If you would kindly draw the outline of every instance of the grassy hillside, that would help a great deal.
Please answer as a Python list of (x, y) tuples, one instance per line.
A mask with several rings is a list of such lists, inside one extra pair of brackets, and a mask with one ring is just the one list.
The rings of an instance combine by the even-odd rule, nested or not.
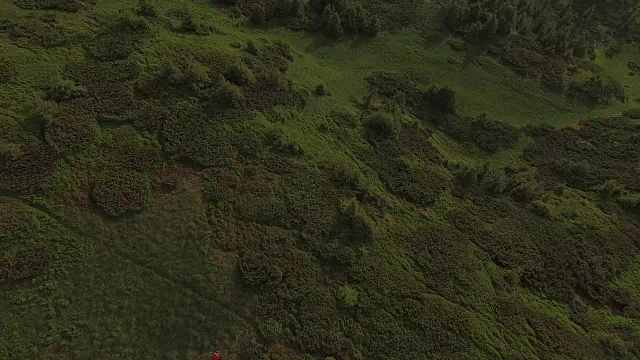
[[(599, 7), (596, 20), (607, 35), (596, 39), (592, 29), (581, 30), (593, 45), (592, 53), (561, 44), (543, 49), (545, 29), (527, 35), (513, 18), (513, 31), (476, 34), (479, 22), (484, 30), (510, 1), (475, 1), (485, 15), (481, 22), (465, 12), (453, 22), (446, 3), (408, 0), (352, 2), (320, 1), (156, 1), (0, 0), (0, 359), (205, 359), (217, 350), (227, 359), (630, 359), (640, 358), (640, 248), (640, 123), (635, 100), (640, 94), (632, 63), (640, 63), (637, 41), (623, 38)], [(520, 5), (515, 12), (536, 19), (552, 15)]]

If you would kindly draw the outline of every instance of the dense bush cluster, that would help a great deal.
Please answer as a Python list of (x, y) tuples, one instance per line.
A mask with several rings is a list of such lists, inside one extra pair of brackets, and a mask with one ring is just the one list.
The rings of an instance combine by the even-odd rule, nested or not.
[(614, 179), (627, 188), (634, 191), (640, 190), (640, 184), (637, 180), (640, 170), (636, 165), (640, 158), (640, 153), (637, 146), (639, 136), (637, 124), (633, 120), (626, 118), (615, 118), (604, 120), (591, 120), (583, 122), (578, 129), (567, 128), (560, 130), (549, 130), (535, 137), (535, 142), (526, 149), (524, 157), (536, 165), (546, 180), (553, 184), (564, 183), (584, 189), (588, 189), (604, 183), (608, 180)]
[(447, 134), (453, 138), (462, 142), (473, 143), (480, 148), (494, 153), (503, 150), (510, 149), (517, 143), (520, 136), (519, 130), (509, 125), (488, 118), (485, 113), (475, 118), (447, 117), (443, 117), (437, 121), (438, 126)]
[(146, 19), (142, 17), (125, 14), (124, 16), (112, 19), (108, 19), (109, 24), (105, 26), (102, 32), (88, 47), (89, 52), (98, 60), (106, 61), (121, 60), (126, 58), (134, 51), (136, 44), (146, 37), (150, 35), (151, 31), (150, 25)]
[(51, 17), (33, 18), (31, 17), (18, 19), (14, 25), (13, 30), (11, 34), (15, 42), (20, 45), (27, 46), (36, 46), (46, 48), (56, 47), (64, 44), (64, 39), (57, 26), (56, 25), (56, 17)]
[(70, 12), (75, 12), (79, 11), (82, 7), (82, 3), (77, 0), (14, 0), (15, 4), (20, 7), (24, 9), (39, 10), (56, 10)]
[(92, 196), (98, 206), (111, 216), (120, 216), (132, 212), (144, 210), (148, 205), (148, 200), (150, 189), (150, 181), (140, 174), (131, 172), (120, 172), (102, 175), (92, 190)]
[(593, 24), (592, 13), (576, 14), (568, 0), (556, 3), (550, 1), (476, 0), (460, 0), (444, 3), (444, 10), (448, 26), (463, 33), (487, 36), (498, 34), (506, 35), (515, 32), (521, 35), (530, 36), (545, 50), (561, 55), (574, 55), (580, 57), (593, 53), (594, 41), (589, 29)]
[(360, 1), (349, 2), (329, 0), (316, 0), (308, 2), (297, 0), (253, 1), (241, 0), (236, 4), (234, 0), (232, 5), (237, 5), (253, 24), (261, 25), (268, 21), (275, 20), (283, 23), (293, 28), (321, 31), (332, 37), (339, 37), (345, 34), (362, 34), (372, 36), (376, 35), (379, 30), (379, 22), (376, 16), (367, 10)]
[(622, 102), (626, 102), (626, 99), (624, 87), (616, 80), (610, 77), (601, 78), (600, 76), (594, 76), (585, 81), (574, 81), (569, 84), (568, 89), (570, 95), (580, 98), (581, 97), (585, 97), (590, 101), (600, 104), (609, 105), (613, 104), (616, 100)]

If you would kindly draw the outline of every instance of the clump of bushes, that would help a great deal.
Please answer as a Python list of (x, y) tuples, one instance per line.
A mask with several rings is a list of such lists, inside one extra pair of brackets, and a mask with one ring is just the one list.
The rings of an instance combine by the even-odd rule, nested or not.
[(16, 77), (15, 67), (10, 63), (6, 60), (0, 58), (0, 84), (3, 84), (10, 83), (15, 81)]
[(94, 185), (91, 194), (93, 199), (98, 206), (109, 215), (115, 217), (144, 210), (149, 205), (149, 196), (151, 188), (150, 180), (142, 174), (136, 172), (126, 171), (121, 171), (103, 174)]
[(58, 102), (64, 102), (72, 100), (78, 98), (86, 96), (87, 90), (85, 87), (77, 85), (75, 81), (71, 80), (63, 80), (52, 86), (47, 92), (46, 95), (46, 99)]
[(362, 242), (369, 242), (373, 240), (375, 235), (375, 223), (368, 215), (360, 203), (356, 199), (352, 199), (342, 204), (341, 211), (341, 215), (349, 231), (348, 233), (349, 237), (355, 241)]
[(358, 291), (353, 287), (349, 285), (343, 285), (338, 290), (338, 298), (341, 305), (346, 308), (350, 308), (356, 306), (358, 303)]
[(256, 79), (252, 71), (243, 63), (237, 63), (230, 66), (224, 74), (225, 79), (234, 84), (240, 86), (247, 86), (252, 84), (256, 82)]
[(624, 88), (616, 79), (609, 77), (594, 76), (585, 81), (572, 81), (569, 85), (568, 90), (570, 95), (580, 98), (580, 96), (598, 104), (611, 105), (614, 101), (626, 102), (626, 97)]
[(282, 271), (278, 266), (274, 265), (272, 261), (262, 255), (255, 253), (248, 253), (243, 258), (240, 264), (240, 270), (243, 280), (247, 285), (254, 286), (258, 286), (266, 284), (269, 285), (274, 285), (278, 283), (282, 280)]
[(191, 12), (185, 12), (182, 16), (179, 30), (184, 33), (199, 35), (210, 35), (211, 31), (210, 27), (207, 26), (196, 20), (194, 16)]
[(395, 122), (392, 115), (387, 113), (381, 112), (375, 112), (367, 117), (364, 125), (368, 136), (370, 140), (384, 139), (392, 137), (396, 134), (396, 129)]
[(221, 105), (233, 108), (242, 108), (245, 106), (246, 102), (244, 93), (241, 87), (238, 86), (231, 83), (221, 76), (218, 81), (217, 86), (216, 94), (216, 98)]
[(258, 325), (258, 329), (262, 337), (269, 342), (277, 342), (281, 336), (283, 331), (282, 325), (278, 321), (272, 320), (268, 320), (264, 321), (259, 321)]
[(94, 142), (95, 138), (95, 120), (88, 114), (78, 110), (71, 110), (63, 109), (61, 113), (53, 116), (49, 119), (45, 127), (44, 136), (47, 143), (60, 152), (77, 151), (85, 148)]
[(520, 137), (520, 133), (518, 129), (510, 125), (490, 119), (486, 114), (482, 114), (476, 118), (442, 117), (436, 121), (442, 131), (456, 140), (474, 144), (480, 148), (494, 153), (503, 150), (512, 148), (518, 141)]
[(14, 3), (19, 7), (24, 9), (37, 10), (56, 10), (68, 12), (75, 12), (79, 11), (82, 7), (81, 1), (75, 0), (14, 0)]
[(327, 95), (327, 90), (324, 84), (318, 84), (315, 89), (314, 93), (318, 96), (323, 96)]
[(282, 133), (280, 132), (276, 132), (270, 135), (273, 140), (272, 146), (276, 150), (288, 154), (295, 156), (299, 156), (304, 155), (304, 148), (300, 145), (298, 141), (291, 139)]
[(155, 7), (152, 3), (151, 0), (139, 0), (137, 14), (141, 16), (147, 17), (151, 17), (152, 18), (157, 16), (157, 11)]
[(151, 35), (152, 29), (146, 18), (138, 16), (131, 16), (127, 15), (111, 20), (110, 24), (106, 26), (102, 32), (93, 42), (88, 45), (89, 52), (96, 58), (102, 61), (112, 61), (126, 59), (135, 49), (136, 44), (146, 37)]

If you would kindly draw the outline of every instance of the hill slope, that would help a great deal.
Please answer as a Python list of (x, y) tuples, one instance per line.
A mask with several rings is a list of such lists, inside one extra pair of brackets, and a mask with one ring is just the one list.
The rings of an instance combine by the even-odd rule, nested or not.
[[(0, 359), (54, 358), (204, 358), (219, 349), (226, 359), (634, 359), (640, 357), (640, 261), (640, 124), (633, 100), (640, 96), (631, 66), (638, 50), (629, 29), (616, 29), (608, 15), (626, 14), (627, 8), (595, 8), (594, 24), (609, 31), (598, 38), (594, 29), (575, 25), (589, 16), (587, 2), (576, 2), (574, 12), (559, 6), (548, 15), (533, 2), (485, 1), (458, 2), (462, 13), (443, 2), (362, 0), (362, 4), (326, 1), (228, 3), (157, 1), (0, 0)], [(559, 34), (574, 32), (586, 40), (563, 43)], [(509, 30), (497, 16), (514, 7)], [(542, 18), (558, 25), (553, 30), (535, 27)]]

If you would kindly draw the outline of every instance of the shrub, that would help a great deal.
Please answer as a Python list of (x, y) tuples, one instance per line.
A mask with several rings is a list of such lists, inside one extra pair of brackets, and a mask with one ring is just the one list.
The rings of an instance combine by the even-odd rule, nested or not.
[(54, 26), (40, 19), (34, 18), (26, 18), (18, 20), (13, 29), (12, 34), (15, 38), (17, 42), (23, 46), (30, 46), (28, 47), (38, 46), (46, 48), (49, 48), (63, 45), (64, 39), (57, 27)]
[(22, 148), (20, 152), (14, 152), (10, 158), (6, 159), (4, 163), (0, 162), (0, 188), (14, 192), (33, 193), (42, 190), (42, 184), (48, 179), (55, 169), (55, 167), (60, 158), (60, 153), (50, 146), (46, 145), (40, 145), (38, 146), (26, 146)]
[(14, 160), (24, 154), (19, 144), (12, 143), (8, 143), (0, 142), (0, 163), (9, 161)]
[(99, 60), (106, 61), (112, 61), (125, 59), (135, 50), (135, 46), (143, 39), (151, 34), (151, 26), (145, 18), (133, 16), (125, 16), (113, 20), (88, 47), (91, 54)]
[(85, 148), (94, 142), (96, 136), (95, 131), (95, 121), (91, 115), (76, 109), (64, 109), (61, 113), (52, 117), (47, 123), (45, 127), (44, 136), (47, 143), (60, 152), (77, 151)]
[(316, 86), (315, 90), (315, 94), (318, 96), (323, 96), (327, 95), (327, 91), (324, 85), (322, 84), (320, 84)]
[(267, 284), (273, 285), (279, 283), (282, 279), (282, 272), (279, 267), (274, 264), (271, 260), (259, 254), (253, 253), (247, 253), (242, 259), (240, 265), (240, 270), (243, 280), (247, 285), (256, 286)]
[(109, 215), (115, 217), (124, 215), (129, 213), (143, 211), (148, 205), (148, 199), (151, 188), (150, 181), (147, 177), (140, 173), (129, 171), (121, 171), (102, 174), (93, 187), (91, 194), (97, 205)]
[(139, 0), (137, 14), (141, 16), (150, 17), (156, 17), (157, 15), (157, 11), (155, 7), (152, 3), (151, 0)]
[(257, 26), (262, 25), (266, 22), (266, 13), (264, 7), (260, 4), (255, 4), (251, 10), (251, 11), (249, 19), (252, 24)]
[(16, 78), (15, 68), (12, 63), (10, 63), (4, 59), (0, 59), (0, 84), (4, 84), (14, 82)]
[(246, 46), (245, 51), (250, 54), (256, 56), (258, 56), (259, 52), (258, 48), (252, 40), (248, 40)]
[(231, 65), (224, 74), (225, 79), (232, 83), (236, 85), (243, 86), (247, 86), (252, 84), (256, 82), (256, 78), (250, 69), (243, 63)]
[(269, 320), (265, 321), (258, 321), (258, 329), (262, 337), (269, 342), (277, 342), (281, 336), (283, 331), (282, 325), (278, 322), (274, 320)]
[(339, 14), (334, 12), (330, 17), (327, 24), (327, 31), (329, 35), (336, 38), (341, 37), (344, 33), (341, 20)]
[(640, 119), (640, 108), (635, 108), (633, 109), (627, 110), (623, 112), (623, 115), (633, 119)]
[(244, 108), (246, 102), (244, 94), (242, 90), (239, 86), (232, 84), (221, 76), (217, 84), (218, 88), (216, 91), (216, 98), (218, 102), (225, 106), (233, 108)]
[(182, 17), (180, 28), (180, 31), (186, 33), (200, 35), (206, 35), (210, 34), (211, 30), (208, 26), (206, 26), (195, 20), (193, 14), (187, 11)]
[(352, 199), (342, 204), (341, 210), (341, 214), (344, 221), (349, 230), (349, 235), (353, 240), (361, 242), (371, 242), (374, 238), (375, 228), (375, 224), (357, 200)]
[(445, 87), (439, 89), (434, 86), (428, 91), (427, 96), (428, 100), (432, 107), (436, 110), (444, 113), (453, 114), (455, 113), (456, 101), (455, 92), (451, 89), (445, 86)]
[(14, 3), (19, 7), (24, 9), (39, 10), (57, 10), (69, 12), (75, 12), (79, 11), (82, 7), (81, 2), (76, 0), (14, 0)]
[(270, 135), (273, 140), (273, 148), (278, 151), (286, 153), (291, 155), (296, 156), (304, 155), (304, 150), (302, 146), (296, 140), (288, 138), (287, 136), (279, 132), (277, 132)]
[(595, 76), (586, 81), (574, 81), (570, 83), (569, 88), (570, 94), (577, 97), (585, 97), (589, 100), (596, 103), (610, 105), (615, 101), (626, 102), (626, 99), (624, 87), (614, 78), (608, 77), (603, 78), (599, 76)]
[(63, 80), (54, 85), (47, 91), (46, 96), (46, 100), (52, 100), (58, 102), (62, 102), (69, 101), (81, 97), (86, 96), (87, 92), (86, 88), (82, 86), (78, 86), (74, 81), (70, 80)]
[(640, 194), (636, 193), (629, 193), (631, 194), (622, 195), (618, 200), (623, 206), (632, 209), (636, 209), (640, 208)]
[(358, 293), (356, 289), (349, 285), (344, 285), (339, 288), (338, 292), (338, 296), (341, 306), (348, 308), (356, 306), (358, 303)]
[(370, 139), (382, 139), (391, 137), (395, 135), (396, 131), (393, 116), (390, 114), (381, 112), (377, 112), (370, 115), (367, 119), (365, 123), (365, 127), (368, 135)]

